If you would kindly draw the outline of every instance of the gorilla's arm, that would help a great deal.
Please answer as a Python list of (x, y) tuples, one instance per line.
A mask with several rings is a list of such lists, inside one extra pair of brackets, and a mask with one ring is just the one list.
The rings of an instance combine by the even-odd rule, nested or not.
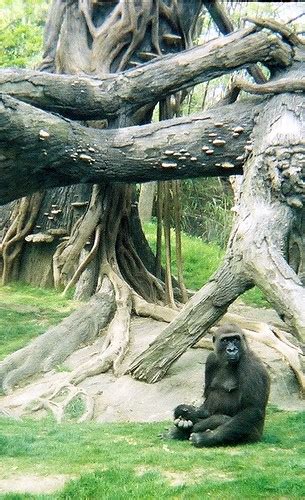
[(219, 367), (218, 365), (216, 356), (214, 352), (213, 352), (208, 355), (206, 362), (205, 369), (205, 375), (204, 396), (205, 400), (208, 396), (210, 392), (210, 387), (213, 379)]
[[(197, 447), (205, 447), (246, 442), (257, 441), (261, 436), (263, 428), (264, 418), (264, 412), (258, 408), (250, 407), (240, 412), (233, 417), (221, 416), (214, 415), (217, 417), (227, 417), (225, 422), (212, 430), (202, 432), (204, 429), (204, 424), (201, 428), (201, 432), (197, 430), (190, 435), (191, 442)], [(195, 425), (200, 425), (201, 423)]]
[(228, 422), (233, 418), (231, 416), (219, 414), (216, 414), (209, 417), (199, 421), (198, 422), (194, 424), (192, 431), (193, 433), (202, 432), (209, 430), (213, 430), (222, 425)]

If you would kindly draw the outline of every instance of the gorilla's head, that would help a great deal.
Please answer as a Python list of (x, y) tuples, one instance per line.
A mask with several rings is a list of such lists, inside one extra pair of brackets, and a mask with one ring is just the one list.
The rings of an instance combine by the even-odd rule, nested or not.
[(243, 354), (248, 348), (243, 332), (237, 325), (231, 324), (226, 324), (218, 328), (213, 337), (214, 346), (214, 350), (217, 357), (222, 363), (231, 364), (237, 364), (240, 360)]

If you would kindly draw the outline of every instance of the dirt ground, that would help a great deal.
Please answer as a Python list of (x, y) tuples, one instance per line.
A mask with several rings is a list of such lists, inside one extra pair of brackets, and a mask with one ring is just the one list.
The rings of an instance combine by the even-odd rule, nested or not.
[[(88, 378), (80, 384), (95, 400), (94, 420), (101, 422), (130, 421), (162, 421), (171, 419), (173, 408), (182, 402), (189, 403), (199, 403), (201, 399), (204, 380), (204, 366), (209, 350), (200, 348), (191, 348), (186, 352), (173, 364), (164, 378), (155, 384), (149, 384), (138, 381), (127, 375), (116, 376), (111, 372), (98, 375)], [(260, 343), (251, 341), (250, 346), (265, 362), (269, 369), (272, 380), (270, 403), (287, 410), (300, 410), (305, 409), (305, 401), (300, 399), (298, 385), (292, 370), (277, 351)], [(56, 384), (65, 379), (66, 372), (54, 370), (43, 375), (24, 388), (19, 388), (11, 395), (0, 398), (0, 406), (9, 407), (12, 414), (20, 417), (20, 407), (43, 394), (50, 383)], [(135, 317), (132, 322), (130, 347), (122, 365), (121, 373), (125, 372), (130, 362), (136, 355), (144, 350), (162, 331), (166, 324), (151, 319)], [(257, 309), (235, 303), (228, 311), (240, 314), (248, 319), (281, 326), (281, 321), (275, 312), (270, 309)], [(88, 360), (98, 351), (104, 339), (99, 337), (93, 344), (78, 350), (65, 361), (64, 365), (68, 370), (72, 370)]]

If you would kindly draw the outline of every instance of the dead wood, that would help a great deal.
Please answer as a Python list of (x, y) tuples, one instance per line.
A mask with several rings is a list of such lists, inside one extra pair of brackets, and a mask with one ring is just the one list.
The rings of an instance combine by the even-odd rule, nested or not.
[[(230, 18), (226, 12), (223, 6), (219, 0), (214, 0), (213, 2), (209, 1), (205, 1), (203, 2), (206, 8), (219, 30), (222, 34), (227, 35), (234, 31), (234, 26)], [(258, 65), (252, 64), (247, 67), (248, 72), (254, 79), (256, 83), (262, 83), (266, 81), (266, 78), (261, 68)]]
[[(259, 111), (261, 104), (259, 99), (246, 102), (239, 102), (223, 108), (210, 110), (194, 116), (174, 119), (139, 127), (132, 127), (116, 130), (100, 130), (86, 127), (43, 111), (7, 96), (2, 98), (2, 114), (0, 144), (0, 154), (4, 155), (0, 168), (0, 202), (4, 204), (11, 200), (39, 189), (78, 183), (126, 182), (130, 183), (204, 176), (234, 175), (242, 172), (242, 162), (239, 157), (243, 155), (253, 126), (255, 114)], [(189, 152), (190, 156), (185, 157), (181, 150)], [(234, 128), (241, 131), (234, 134)]]
[(304, 44), (303, 40), (300, 39), (295, 32), (294, 29), (286, 24), (281, 23), (273, 19), (269, 19), (257, 18), (253, 19), (252, 17), (247, 17), (244, 19), (250, 22), (261, 28), (266, 28), (278, 33), (281, 34), (284, 40), (289, 43), (293, 46), (299, 46)]
[(271, 61), (275, 64), (285, 67), (291, 63), (291, 50), (276, 36), (267, 32), (253, 33), (248, 29), (243, 29), (224, 38), (215, 40), (175, 55), (168, 55), (144, 65), (136, 69), (106, 77), (102, 80), (92, 77), (76, 75), (57, 75), (28, 70), (0, 70), (0, 91), (37, 107), (76, 119), (96, 119), (113, 118), (122, 113), (130, 116), (143, 105), (155, 103), (165, 96), (217, 77), (255, 62)]
[[(245, 171), (236, 218), (231, 234), (224, 263), (220, 269), (198, 293), (193, 297), (176, 318), (151, 345), (148, 349), (132, 362), (129, 372), (138, 379), (154, 382), (162, 378), (173, 361), (187, 348), (195, 344), (205, 333), (212, 323), (222, 316), (232, 301), (246, 289), (256, 284), (265, 294), (278, 312), (299, 339), (304, 342), (305, 338), (305, 315), (303, 305), (305, 298), (305, 292), (301, 280), (288, 264), (285, 251), (293, 222), (303, 209), (304, 195), (304, 184), (299, 174), (298, 163), (304, 156), (304, 148), (300, 141), (304, 134), (304, 96), (296, 95), (291, 98), (286, 94), (282, 96), (277, 96), (267, 103), (260, 115), (253, 132), (254, 142), (254, 149), (244, 167)], [(223, 298), (219, 304), (216, 297)], [(296, 64), (295, 72), (300, 70)]]
[(278, 94), (288, 92), (305, 92), (305, 78), (294, 80), (287, 78), (282, 78), (279, 80), (266, 83), (262, 84), (252, 84), (241, 78), (236, 78), (234, 81), (234, 86), (246, 92), (253, 94)]

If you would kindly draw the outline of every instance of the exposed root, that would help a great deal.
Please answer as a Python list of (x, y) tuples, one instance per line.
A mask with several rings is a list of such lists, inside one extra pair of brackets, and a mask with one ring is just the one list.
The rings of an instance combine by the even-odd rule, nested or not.
[[(102, 214), (103, 198), (101, 195), (102, 190), (101, 186), (94, 186), (89, 206), (84, 216), (77, 221), (71, 233), (70, 239), (66, 242), (61, 243), (54, 254), (53, 259), (53, 268), (54, 284), (57, 289), (63, 283), (67, 282), (67, 281), (73, 273), (73, 276), (67, 286), (68, 288), (74, 284), (78, 276), (82, 273), (86, 266), (82, 267), (81, 271), (78, 269), (74, 272), (78, 260), (82, 250), (96, 229), (95, 239), (97, 236), (100, 241), (100, 230), (97, 229)], [(95, 257), (93, 253), (92, 258)]]
[(157, 304), (147, 302), (134, 292), (132, 295), (133, 306), (133, 310), (137, 316), (150, 317), (159, 321), (163, 321), (169, 323), (177, 317), (179, 311), (176, 309), (172, 309), (168, 307), (161, 306)]
[(39, 211), (44, 194), (39, 192), (40, 193), (35, 193), (31, 196), (22, 198), (17, 204), (12, 215), (13, 222), (7, 231), (0, 246), (0, 255), (3, 260), (2, 285), (6, 284), (10, 278), (14, 263), (21, 252), (26, 236), (31, 230), (34, 224)]
[[(83, 389), (68, 383), (64, 383), (50, 390), (42, 396), (26, 407), (32, 412), (35, 412), (44, 409), (51, 412), (58, 423), (61, 423), (64, 419), (68, 405), (80, 397), (84, 402), (85, 410), (77, 420), (77, 422), (84, 422), (92, 419), (94, 411), (94, 399)], [(65, 398), (60, 401), (56, 401), (56, 398), (61, 400), (63, 396)], [(67, 392), (66, 396), (63, 395)]]
[(76, 284), (84, 270), (86, 269), (97, 253), (101, 237), (101, 234), (102, 228), (100, 223), (96, 228), (94, 242), (92, 247), (90, 251), (84, 260), (82, 261), (69, 282), (62, 293), (62, 296), (66, 296), (67, 293), (70, 288)]
[(123, 280), (118, 277), (114, 272), (109, 271), (109, 277), (114, 287), (117, 307), (115, 314), (108, 328), (107, 334), (101, 351), (96, 357), (75, 370), (71, 373), (70, 382), (74, 384), (78, 384), (86, 378), (95, 375), (106, 372), (113, 366), (114, 373), (117, 373), (121, 362), (128, 348), (129, 342), (130, 317), (132, 304), (130, 289)]
[(92, 419), (94, 411), (94, 399), (88, 395), (86, 391), (78, 385), (87, 378), (106, 372), (112, 367), (115, 374), (118, 374), (119, 368), (122, 360), (129, 346), (129, 338), (130, 318), (132, 306), (132, 294), (130, 289), (120, 277), (109, 268), (107, 273), (115, 292), (115, 296), (117, 307), (115, 314), (109, 325), (107, 333), (102, 347), (101, 352), (94, 354), (90, 360), (75, 369), (65, 377), (64, 381), (48, 388), (46, 392), (33, 402), (26, 405), (25, 410), (33, 412), (44, 409), (52, 413), (57, 422), (61, 422), (65, 417), (68, 405), (80, 397), (84, 401), (85, 410), (77, 421), (80, 422)]

